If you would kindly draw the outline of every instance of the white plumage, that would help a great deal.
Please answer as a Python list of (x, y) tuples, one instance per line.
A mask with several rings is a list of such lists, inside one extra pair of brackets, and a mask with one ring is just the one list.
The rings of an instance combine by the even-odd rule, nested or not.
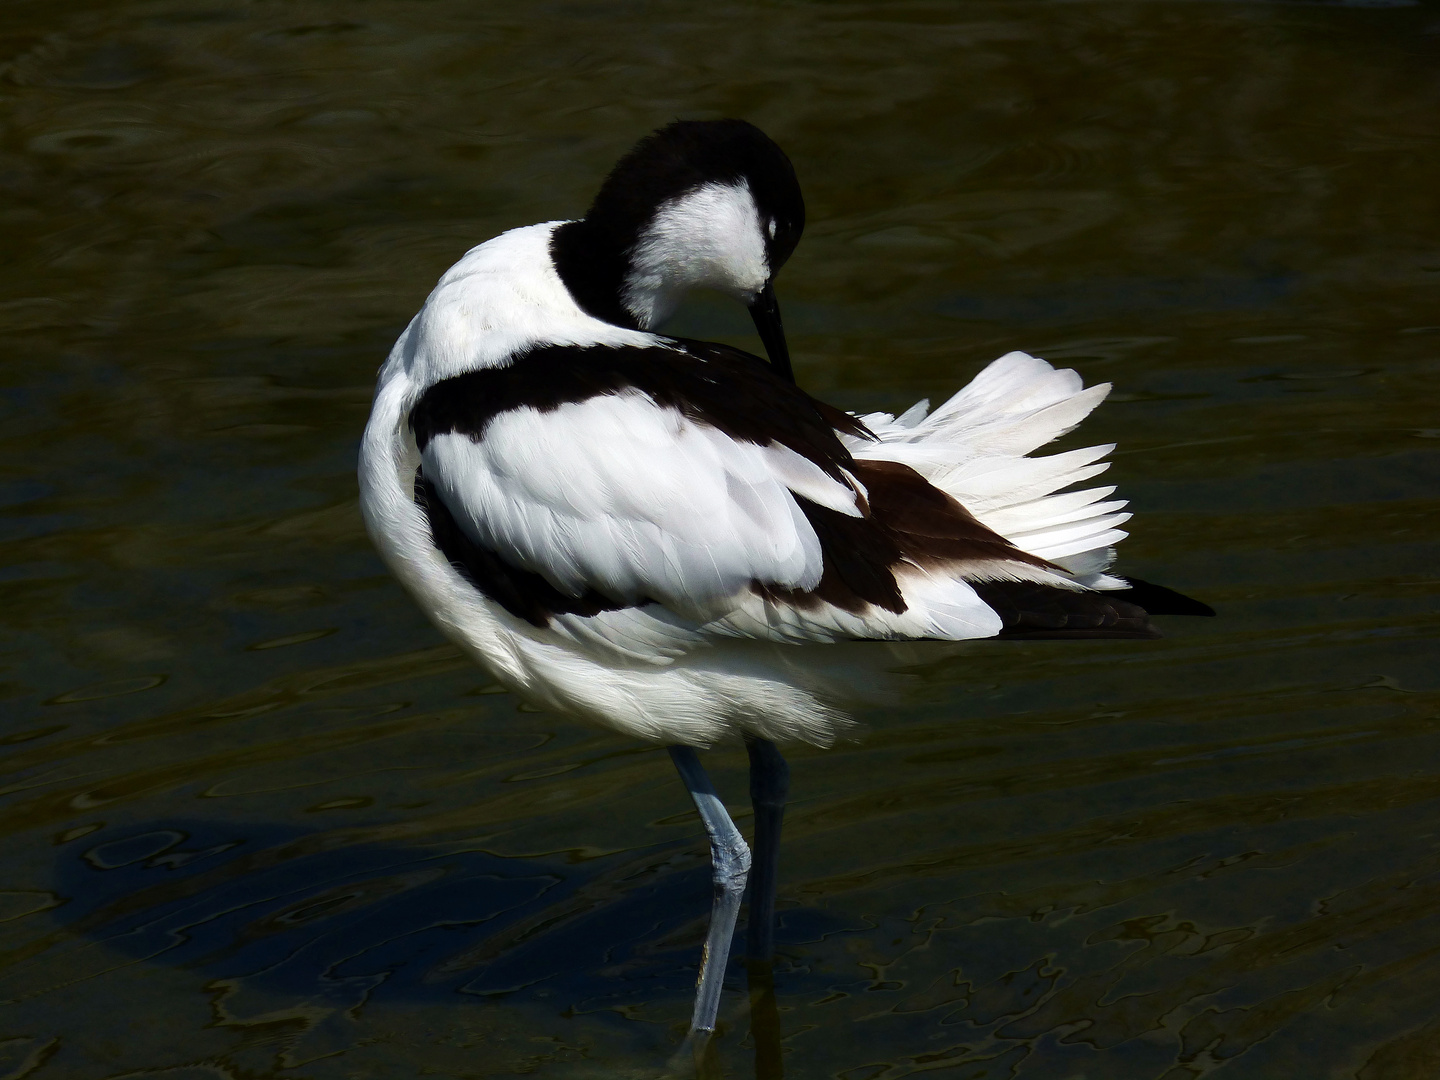
[[(784, 446), (743, 443), (632, 390), (546, 411), (521, 408), (494, 418), (480, 444), (456, 433), (439, 436), (420, 454), (404, 421), (422, 393), (445, 377), (498, 363), (536, 341), (668, 347), (668, 338), (602, 323), (575, 306), (546, 254), (553, 223), (511, 231), (472, 250), (442, 279), (382, 367), (375, 408), (363, 442), (360, 471), (365, 521), (387, 561), (441, 629), (522, 697), (643, 738), (705, 745), (741, 732), (827, 744), (846, 722), (835, 701), (823, 701), (795, 670), (804, 657), (726, 648), (735, 637), (793, 644), (851, 639), (982, 638), (999, 633), (1001, 621), (963, 579), (912, 568), (900, 578), (908, 609), (901, 615), (874, 607), (858, 615), (824, 603), (808, 610), (768, 601), (747, 588), (756, 579), (812, 590), (821, 574), (820, 546), (793, 495), (854, 515), (857, 495)], [(861, 418), (878, 439), (841, 436), (856, 459), (896, 461), (910, 466), (1023, 551), (1066, 565), (1090, 588), (1124, 587), (1102, 573), (1127, 516), (1109, 488), (1053, 494), (1103, 471), (1108, 445), (1037, 458), (1026, 454), (1070, 430), (1105, 397), (1107, 384), (1084, 389), (1079, 376), (1017, 351), (995, 361), (954, 397), (926, 415), (924, 402), (897, 418), (879, 412)], [(547, 628), (531, 626), (480, 594), (436, 548), (411, 490), (417, 465), (434, 481), (466, 531), (561, 588), (657, 602), (588, 617), (561, 615)], [(1016, 564), (1010, 574), (1069, 586), (1073, 578)]]
[(740, 443), (633, 390), (566, 405), (546, 413), (523, 407), (493, 419), (481, 444), (456, 433), (435, 438), (421, 456), (426, 476), (434, 476), (450, 506), (463, 508), (462, 524), (487, 546), (513, 552), (517, 564), (542, 574), (560, 589), (578, 594), (591, 587), (631, 602), (646, 596), (701, 620), (757, 579), (814, 589), (822, 573), (820, 545), (790, 492), (856, 516), (854, 491), (837, 484), (811, 462), (783, 446)]
[(990, 363), (965, 387), (927, 416), (929, 401), (921, 402), (897, 418), (880, 412), (860, 417), (880, 441), (874, 443), (848, 436), (846, 442), (857, 458), (876, 458), (904, 462), (965, 506), (976, 518), (1024, 551), (1065, 567), (1088, 589), (1123, 589), (1127, 583), (1100, 573), (1114, 561), (1113, 546), (1128, 534), (1117, 527), (1130, 518), (1125, 500), (1104, 501), (1116, 490), (1113, 486), (1054, 494), (1103, 473), (1110, 465), (1100, 460), (1115, 448), (1112, 443), (1036, 458), (1028, 454), (1074, 429), (1111, 391), (1108, 382), (1085, 388), (1079, 375), (1022, 352), (1011, 352)]

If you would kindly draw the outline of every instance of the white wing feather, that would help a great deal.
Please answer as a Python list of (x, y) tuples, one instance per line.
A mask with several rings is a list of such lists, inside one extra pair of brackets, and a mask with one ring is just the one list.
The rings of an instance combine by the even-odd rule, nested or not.
[(756, 580), (794, 589), (814, 589), (824, 566), (819, 541), (791, 493), (857, 515), (855, 492), (791, 450), (737, 441), (635, 391), (597, 397), (544, 412), (522, 407), (494, 418), (478, 443), (458, 433), (434, 437), (421, 455), (423, 470), (463, 530), (475, 541), (540, 574), (562, 591), (577, 596), (592, 588), (613, 599), (633, 602), (649, 598), (701, 622), (717, 614), (715, 603), (745, 591)]
[(845, 442), (855, 456), (895, 460), (908, 464), (963, 504), (981, 522), (1027, 552), (1067, 566), (1087, 588), (1116, 588), (1124, 584), (1101, 573), (1113, 559), (1113, 545), (1128, 535), (1117, 527), (1129, 518), (1124, 501), (1100, 502), (1115, 491), (1113, 487), (1057, 493), (1106, 471), (1110, 444), (1039, 457), (1025, 455), (1073, 429), (1109, 394), (1109, 383), (1086, 388), (1074, 370), (1057, 370), (1043, 360), (1015, 351), (992, 362), (960, 391), (929, 414), (926, 401), (895, 418), (881, 412), (861, 418), (879, 438), (875, 443), (846, 437)]

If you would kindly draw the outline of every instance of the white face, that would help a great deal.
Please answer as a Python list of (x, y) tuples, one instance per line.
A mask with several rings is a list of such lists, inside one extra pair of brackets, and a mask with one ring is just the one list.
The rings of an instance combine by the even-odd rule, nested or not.
[(747, 182), (709, 183), (664, 204), (631, 251), (631, 270), (625, 281), (622, 300), (643, 328), (653, 327), (671, 313), (688, 290), (701, 287), (719, 290), (748, 303), (764, 286), (771, 275), (765, 248), (766, 229), (773, 235), (774, 224), (762, 221)]

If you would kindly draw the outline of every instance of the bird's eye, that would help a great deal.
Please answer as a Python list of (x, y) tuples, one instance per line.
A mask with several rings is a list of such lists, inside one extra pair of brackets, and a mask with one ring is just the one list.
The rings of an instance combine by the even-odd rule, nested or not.
[(772, 240), (775, 238), (777, 231), (777, 223), (775, 219), (769, 219), (767, 228), (769, 236)]

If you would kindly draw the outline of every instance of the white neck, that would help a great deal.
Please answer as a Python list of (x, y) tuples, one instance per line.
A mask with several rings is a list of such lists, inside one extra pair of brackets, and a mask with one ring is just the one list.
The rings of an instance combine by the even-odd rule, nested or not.
[(625, 279), (621, 299), (641, 327), (652, 328), (674, 311), (685, 293), (694, 288), (713, 288), (748, 302), (763, 287), (770, 276), (761, 217), (746, 180), (735, 183), (707, 183), (662, 205), (630, 252), (630, 270)]
[(557, 221), (512, 230), (472, 249), (445, 273), (392, 351), (381, 376), (402, 368), (419, 388), (463, 372), (509, 364), (517, 354), (536, 345), (630, 345), (649, 348), (660, 341), (654, 335), (605, 322), (580, 309), (555, 271), (548, 246)]

